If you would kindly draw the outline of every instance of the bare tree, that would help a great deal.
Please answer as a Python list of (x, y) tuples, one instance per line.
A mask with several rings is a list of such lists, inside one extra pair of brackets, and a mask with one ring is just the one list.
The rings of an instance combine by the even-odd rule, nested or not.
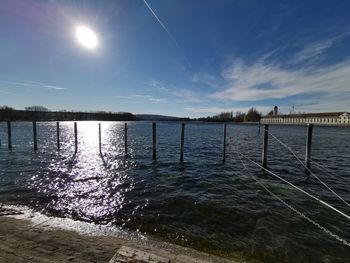
[(29, 111), (38, 111), (42, 112), (49, 111), (49, 109), (43, 106), (29, 106), (24, 108), (26, 109), (24, 110)]

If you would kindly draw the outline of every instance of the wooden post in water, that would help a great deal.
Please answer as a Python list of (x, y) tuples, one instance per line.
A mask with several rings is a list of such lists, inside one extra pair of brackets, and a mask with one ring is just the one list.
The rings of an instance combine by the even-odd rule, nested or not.
[(264, 127), (264, 131), (263, 144), (262, 161), (262, 165), (265, 169), (267, 166), (267, 158), (268, 142), (268, 131), (269, 125), (265, 124)]
[(60, 151), (60, 133), (59, 122), (56, 122), (56, 127), (57, 141), (57, 150)]
[(127, 123), (125, 123), (124, 132), (124, 137), (125, 151), (125, 158), (127, 158), (128, 151), (128, 147), (127, 142), (128, 141), (127, 134)]
[(101, 145), (101, 123), (99, 123), (98, 126), (99, 142), (99, 153), (102, 154)]
[(180, 162), (183, 163), (184, 159), (184, 144), (185, 128), (185, 123), (182, 123), (181, 126), (181, 137), (180, 152)]
[(38, 149), (37, 142), (37, 130), (36, 121), (33, 121), (33, 138), (34, 150), (37, 150)]
[(12, 149), (12, 142), (11, 127), (11, 122), (9, 121), (7, 121), (8, 138), (8, 148), (11, 149)]
[(307, 173), (309, 173), (310, 167), (311, 155), (312, 137), (313, 128), (313, 124), (307, 124), (307, 130), (306, 147), (305, 160), (307, 169), (306, 170)]
[(77, 132), (78, 134), (77, 128), (77, 124), (78, 123), (74, 122), (74, 129), (75, 143), (75, 154), (77, 154), (78, 148), (78, 136)]
[(226, 134), (227, 124), (225, 123), (223, 127), (223, 150), (222, 159), (222, 163), (224, 164), (226, 160)]
[(157, 151), (156, 147), (157, 145), (156, 138), (156, 123), (152, 123), (152, 132), (153, 150), (152, 159), (155, 161), (157, 158), (156, 153), (157, 155)]

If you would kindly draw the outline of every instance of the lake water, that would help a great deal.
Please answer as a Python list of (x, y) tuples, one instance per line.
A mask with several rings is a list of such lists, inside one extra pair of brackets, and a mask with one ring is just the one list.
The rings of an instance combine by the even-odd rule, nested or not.
[[(79, 141), (78, 152), (75, 156), (73, 122), (61, 122), (61, 152), (56, 151), (56, 122), (41, 122), (37, 124), (39, 151), (33, 152), (32, 123), (12, 123), (13, 151), (7, 150), (7, 132), (6, 123), (0, 123), (1, 146), (0, 151), (0, 203), (24, 205), (48, 215), (119, 227), (178, 244), (229, 257), (238, 253), (247, 258), (270, 262), (350, 262), (350, 248), (295, 213), (261, 187), (244, 167), (236, 150), (259, 162), (261, 158), (262, 138), (258, 133), (258, 125), (227, 125), (227, 139), (226, 164), (221, 163), (223, 124), (186, 124), (184, 165), (179, 163), (180, 123), (157, 123), (158, 161), (152, 162), (152, 125), (147, 122), (128, 122), (129, 142), (129, 157), (124, 159), (124, 122), (102, 122), (102, 158), (98, 153), (98, 122), (78, 122)], [(318, 162), (312, 164), (313, 172), (346, 200), (350, 202), (350, 127), (321, 127), (315, 126), (313, 136), (312, 160)], [(299, 211), (340, 237), (350, 242), (350, 225), (348, 220), (263, 171), (248, 161), (243, 159), (251, 173), (272, 192)], [(287, 149), (269, 137), (268, 167), (282, 177), (334, 206), (345, 213), (350, 214), (350, 207), (339, 200), (315, 179), (305, 174), (302, 166)], [(271, 126), (269, 130), (304, 158), (306, 126)]]

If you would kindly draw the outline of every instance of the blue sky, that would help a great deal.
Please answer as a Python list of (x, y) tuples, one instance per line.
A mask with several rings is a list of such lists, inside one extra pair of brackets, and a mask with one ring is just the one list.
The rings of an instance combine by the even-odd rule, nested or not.
[[(296, 111), (306, 112), (329, 111), (350, 111), (350, 1), (294, 1), (222, 0), (214, 1), (168, 0), (70, 1), (1, 0), (0, 7), (0, 105), (7, 105), (20, 109), (32, 105), (43, 105), (52, 110), (96, 110), (121, 111), (195, 117), (212, 115), (224, 111), (246, 111), (252, 106), (265, 114), (277, 104), (282, 112), (288, 113), (293, 105)], [(94, 50), (88, 50), (79, 45), (75, 39), (74, 30), (77, 25), (85, 25), (93, 29), (98, 36), (98, 47)]]

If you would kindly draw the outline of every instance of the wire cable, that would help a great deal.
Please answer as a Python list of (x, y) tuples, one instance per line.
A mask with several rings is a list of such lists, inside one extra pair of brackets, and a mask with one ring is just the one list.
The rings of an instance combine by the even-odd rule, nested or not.
[(299, 187), (290, 182), (276, 174), (272, 172), (256, 162), (251, 159), (243, 154), (239, 152), (236, 152), (241, 156), (249, 161), (262, 169), (275, 177), (281, 180), (287, 184), (301, 192), (320, 203), (324, 205), (341, 215), (349, 220), (350, 220), (350, 216), (348, 215), (336, 208), (324, 201), (307, 192)]
[(346, 240), (344, 238), (340, 237), (310, 218), (286, 202), (275, 194), (264, 185), (252, 174), (250, 170), (243, 161), (240, 155), (244, 156), (244, 155), (237, 151), (235, 151), (241, 162), (243, 166), (248, 172), (251, 177), (265, 190), (283, 204), (291, 210), (309, 222), (329, 235), (339, 241), (343, 244), (349, 247), (350, 247), (350, 243)]
[(269, 132), (269, 136), (270, 135), (278, 142), (283, 146), (289, 151), (293, 154), (293, 155), (311, 175), (315, 178), (331, 192), (339, 199), (345, 204), (350, 207), (350, 204), (346, 201), (340, 196), (324, 182), (315, 174), (305, 165), (303, 161), (299, 159), (299, 158), (291, 148), (279, 139), (276, 136)]

